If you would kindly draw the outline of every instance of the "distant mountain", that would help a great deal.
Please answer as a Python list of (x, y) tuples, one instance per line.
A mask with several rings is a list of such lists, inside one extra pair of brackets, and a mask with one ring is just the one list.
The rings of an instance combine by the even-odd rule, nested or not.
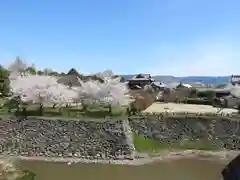
[(220, 76), (216, 77), (212, 76), (213, 77), (209, 76), (190, 76), (188, 77), (180, 77), (180, 81), (181, 81), (185, 83), (189, 83), (200, 82), (204, 84), (221, 84), (228, 83), (230, 79), (230, 76)]
[[(187, 83), (191, 83), (200, 82), (204, 84), (223, 84), (228, 82), (230, 78), (230, 76), (192, 76), (182, 77), (166, 76), (156, 75), (158, 76), (153, 76), (153, 79), (155, 79), (155, 81), (158, 81), (166, 83), (178, 82)], [(123, 75), (123, 77), (127, 80), (131, 79), (134, 75)]]

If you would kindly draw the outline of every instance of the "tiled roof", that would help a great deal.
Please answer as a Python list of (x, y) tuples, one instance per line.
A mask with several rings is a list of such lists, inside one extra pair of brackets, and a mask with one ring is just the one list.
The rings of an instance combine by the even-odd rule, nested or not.
[(151, 80), (148, 78), (132, 78), (134, 79), (130, 79), (130, 81), (134, 81), (145, 80)]
[[(134, 80), (132, 79), (143, 80), (150, 79), (151, 77), (151, 75), (149, 74), (140, 74), (142, 73), (136, 75), (131, 79)], [(138, 77), (139, 76), (141, 77)]]

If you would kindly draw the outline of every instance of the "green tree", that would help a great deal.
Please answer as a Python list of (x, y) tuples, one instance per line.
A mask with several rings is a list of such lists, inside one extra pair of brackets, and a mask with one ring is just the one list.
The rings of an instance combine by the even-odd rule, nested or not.
[(45, 72), (38, 70), (40, 71), (37, 71), (38, 76), (39, 75), (43, 75), (44, 73)]
[(29, 67), (26, 69), (26, 73), (27, 72), (34, 75), (37, 73), (36, 69), (33, 67)]
[(206, 90), (204, 91), (198, 91), (197, 94), (198, 97), (203, 98), (211, 99), (215, 96), (215, 92), (211, 90)]
[(55, 71), (51, 72), (47, 75), (52, 76), (59, 76), (59, 73)]
[(114, 75), (113, 78), (117, 78), (120, 77), (120, 82), (125, 82), (126, 81), (124, 77), (119, 75)]
[(9, 94), (10, 90), (10, 85), (9, 76), (9, 72), (4, 68), (0, 65), (0, 91), (1, 95), (6, 96)]
[(62, 72), (58, 75), (63, 76), (67, 75), (63, 72)]
[(80, 77), (80, 75), (78, 71), (74, 68), (72, 68), (68, 71), (67, 75), (75, 75), (79, 77)]

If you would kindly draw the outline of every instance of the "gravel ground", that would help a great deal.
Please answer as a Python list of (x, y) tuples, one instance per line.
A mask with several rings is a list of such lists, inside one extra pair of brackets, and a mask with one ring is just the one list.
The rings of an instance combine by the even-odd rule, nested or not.
[[(151, 113), (157, 113), (169, 111), (172, 112), (181, 112), (198, 113), (217, 113), (219, 110), (219, 108), (216, 108), (209, 105), (203, 105), (185, 104), (167, 103), (159, 103), (157, 102), (153, 104), (145, 110), (142, 112)], [(237, 110), (235, 109), (226, 108), (221, 111), (223, 113), (237, 113)]]
[(239, 155), (239, 151), (220, 151), (216, 152), (206, 151), (190, 150), (188, 150), (184, 151), (180, 151), (172, 152), (168, 151), (160, 153), (154, 155), (150, 155), (145, 153), (138, 154), (135, 160), (91, 160), (76, 158), (61, 158), (39, 157), (34, 157), (18, 156), (12, 157), (0, 156), (0, 161), (1, 163), (1, 159), (5, 159), (8, 158), (16, 160), (21, 160), (38, 161), (59, 162), (64, 162), (69, 165), (73, 164), (74, 163), (90, 163), (111, 164), (118, 164), (134, 166), (139, 166), (152, 163), (159, 161), (168, 161), (175, 160), (183, 158), (195, 158), (209, 160), (218, 160), (223, 162), (227, 162), (233, 159), (238, 155)]

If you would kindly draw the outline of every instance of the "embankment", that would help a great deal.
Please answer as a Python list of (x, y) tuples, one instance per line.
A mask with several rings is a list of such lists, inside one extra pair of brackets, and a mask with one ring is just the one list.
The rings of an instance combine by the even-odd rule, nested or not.
[[(191, 141), (192, 143), (199, 142), (201, 146), (214, 145), (218, 150), (222, 149), (231, 150), (240, 150), (240, 121), (236, 117), (220, 116), (216, 116), (194, 115), (190, 115), (184, 115), (162, 116), (145, 116), (133, 118), (129, 118), (129, 122), (133, 130), (136, 134), (141, 135), (147, 138), (156, 140), (163, 144), (168, 143), (170, 147), (172, 144), (176, 144), (178, 142), (182, 142)], [(208, 149), (208, 147), (197, 147), (203, 149)]]
[[(240, 137), (239, 122), (228, 117), (220, 116), (179, 116), (175, 115), (173, 116), (147, 116), (131, 117), (126, 120), (113, 121), (107, 120), (102, 122), (98, 121), (79, 121), (53, 120), (46, 120), (33, 118), (20, 122), (13, 120), (0, 120), (0, 155), (20, 156), (29, 159), (58, 158), (61, 162), (64, 159), (81, 159), (87, 161), (111, 161), (116, 160), (120, 161), (125, 160), (129, 161), (135, 157), (134, 137), (133, 132), (146, 138), (153, 139), (161, 143), (170, 143), (180, 142), (183, 140), (195, 140), (209, 143), (217, 144), (219, 150), (234, 150), (238, 151), (240, 148)], [(189, 152), (171, 154), (175, 157), (184, 155), (189, 155)], [(164, 157), (169, 157), (165, 152)], [(196, 154), (191, 151), (190, 154)], [(197, 154), (204, 153), (202, 151)], [(214, 155), (212, 152), (210, 155)]]
[(44, 120), (31, 118), (31, 119), (20, 122), (9, 120), (10, 121), (4, 120), (0, 121), (0, 135), (1, 139), (0, 144), (1, 145), (0, 154), (4, 155), (36, 157), (42, 156), (45, 157), (72, 157), (86, 159), (122, 159), (126, 156), (131, 156), (132, 152), (130, 144), (132, 139), (128, 140), (129, 136), (125, 134), (123, 121), (107, 121), (103, 122), (87, 121), (74, 121), (52, 120)]

